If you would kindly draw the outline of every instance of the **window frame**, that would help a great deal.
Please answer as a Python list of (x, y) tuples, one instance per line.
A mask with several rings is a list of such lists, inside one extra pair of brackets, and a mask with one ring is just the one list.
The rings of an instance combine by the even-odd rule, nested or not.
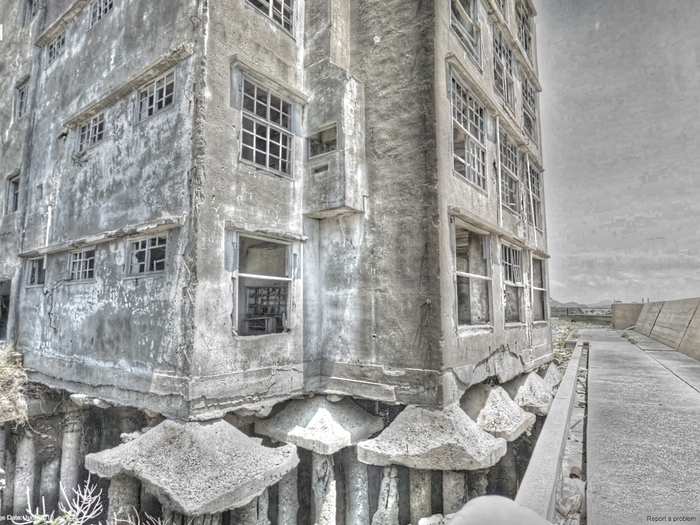
[[(548, 294), (546, 274), (546, 260), (543, 258), (535, 256), (531, 256), (530, 260), (531, 276), (531, 291), (530, 289), (533, 320), (533, 323), (547, 323), (549, 319), (547, 308), (548, 298)], [(534, 319), (535, 305), (535, 296), (537, 292), (542, 293), (542, 297), (543, 319)], [(542, 282), (542, 287), (535, 286), (535, 261), (539, 261), (540, 263), (541, 278)]]
[[(84, 247), (79, 250), (70, 251), (68, 262), (68, 281), (73, 283), (94, 281), (96, 277), (96, 269), (97, 251), (95, 246), (88, 247)], [(89, 252), (93, 252), (92, 257), (88, 257), (84, 256)], [(78, 263), (78, 267), (77, 271), (74, 271), (74, 267), (75, 263)], [(92, 261), (92, 266), (88, 265), (89, 261)], [(89, 275), (90, 271), (93, 275)]]
[[(455, 304), (457, 311), (455, 316), (458, 330), (482, 328), (487, 327), (491, 328), (494, 322), (493, 315), (493, 300), (492, 249), (492, 237), (491, 233), (479, 231), (460, 222), (453, 221), (453, 230), (452, 234), (453, 246), (452, 252), (455, 278), (454, 276)], [(465, 323), (460, 323), (459, 316), (459, 277), (470, 279), (474, 279), (486, 281), (488, 293), (489, 309), (488, 322), (471, 324)], [(463, 272), (457, 269), (457, 230), (465, 230), (471, 235), (479, 236), (485, 252), (485, 257), (486, 275), (469, 272)]]
[(21, 173), (17, 173), (7, 178), (5, 194), (6, 195), (5, 210), (5, 215), (10, 215), (18, 212), (20, 208), (21, 192)]
[[(524, 249), (505, 242), (501, 242), (501, 273), (503, 285), (504, 325), (521, 325), (525, 322), (524, 318), (523, 299), (525, 286), (523, 272), (523, 261)], [(506, 293), (507, 287), (517, 288), (519, 321), (509, 321), (506, 319), (505, 310), (507, 299)], [(507, 252), (518, 257), (506, 257)], [(519, 259), (518, 264), (514, 264), (514, 259)]]
[[(137, 89), (136, 100), (136, 120), (139, 124), (148, 120), (164, 112), (170, 108), (174, 107), (177, 100), (177, 92), (176, 88), (177, 82), (176, 68), (173, 67), (144, 84)], [(173, 86), (169, 94), (168, 91), (168, 86)], [(158, 90), (162, 89), (162, 98)], [(158, 88), (161, 81), (162, 83), (162, 88)], [(152, 107), (152, 113), (149, 113)], [(168, 77), (172, 77), (171, 81)]]
[[(337, 123), (333, 123), (319, 128), (312, 133), (307, 138), (307, 159), (314, 159), (328, 154), (337, 152), (339, 144), (339, 136)], [(333, 148), (319, 153), (312, 153), (312, 141), (314, 137), (324, 135), (322, 134), (331, 130), (335, 130), (335, 143)]]
[[(293, 36), (294, 26), (295, 4), (294, 0), (246, 0), (246, 4), (253, 8), (257, 12), (262, 14), (281, 28), (290, 35)], [(289, 28), (284, 25), (285, 20), (285, 6), (289, 13), (287, 19), (289, 23)], [(282, 10), (275, 10), (275, 2), (279, 2)], [(265, 9), (256, 3), (267, 3), (268, 5), (267, 9)], [(275, 12), (279, 13), (280, 19), (275, 18)], [(289, 6), (284, 5), (288, 2)]]
[(27, 115), (29, 92), (29, 78), (15, 85), (15, 98), (14, 111), (15, 119), (18, 121), (22, 119)]
[[(510, 138), (506, 131), (500, 130), (499, 139), (499, 159), (501, 175), (501, 206), (516, 215), (520, 215), (520, 200), (521, 194), (520, 167), (520, 163), (517, 145)], [(512, 194), (512, 204), (509, 202), (511, 199), (505, 197), (510, 197)]]
[[(46, 263), (46, 259), (45, 255), (40, 257), (35, 257), (27, 260), (27, 272), (26, 287), (43, 287), (46, 282), (46, 276), (47, 272)], [(36, 269), (35, 266), (38, 263), (39, 265)]]
[(87, 11), (88, 21), (88, 30), (90, 30), (94, 27), (112, 11), (114, 7), (114, 0), (92, 0)]
[[(127, 243), (125, 269), (125, 278), (143, 278), (153, 276), (161, 275), (167, 272), (168, 268), (169, 242), (170, 240), (168, 232), (158, 232), (150, 235), (144, 235), (136, 237), (131, 237), (127, 239)], [(151, 252), (155, 249), (159, 248), (163, 246), (165, 251), (162, 259), (163, 265), (162, 269), (149, 270), (153, 262)], [(142, 273), (133, 271), (134, 266), (132, 257), (134, 253), (142, 250), (146, 252), (145, 259), (143, 263), (145, 269)], [(142, 248), (134, 249), (134, 244), (146, 241), (146, 247)], [(158, 241), (158, 239), (165, 239), (163, 244), (150, 245), (150, 242), (154, 240)], [(157, 258), (156, 263), (161, 260)]]
[[(451, 27), (457, 36), (461, 44), (465, 49), (472, 62), (481, 69), (482, 65), (483, 48), (482, 41), (482, 30), (478, 10), (478, 0), (450, 0), (450, 11)], [(469, 13), (462, 2), (469, 2)]]
[[(451, 77), (449, 96), (452, 120), (452, 136), (451, 140), (452, 154), (452, 170), (455, 175), (467, 182), (481, 191), (488, 193), (488, 171), (486, 137), (486, 122), (487, 114), (485, 106), (480, 101), (453, 73)], [(465, 136), (464, 159), (456, 152), (455, 143), (455, 135), (457, 131), (456, 125)], [(464, 166), (464, 176), (455, 167), (458, 162)], [(458, 90), (462, 94), (456, 94)], [(459, 101), (459, 107), (455, 104)]]
[(46, 68), (48, 68), (59, 59), (60, 56), (64, 53), (65, 49), (65, 31), (64, 31), (50, 41), (46, 46)]
[[(544, 214), (543, 203), (542, 180), (542, 171), (534, 163), (530, 161), (528, 156), (527, 161), (527, 167), (528, 187), (529, 199), (528, 214), (530, 221), (535, 227), (537, 231), (544, 232)], [(536, 184), (532, 183), (536, 180)]]
[(32, 22), (38, 13), (39, 9), (39, 0), (26, 0), (25, 4), (25, 8), (23, 20), (23, 25), (26, 26), (32, 23)]
[(82, 153), (98, 145), (104, 140), (106, 133), (106, 121), (105, 112), (100, 112), (100, 113), (81, 123), (77, 128), (78, 137), (77, 138), (77, 152)]
[(515, 7), (518, 35), (518, 39), (529, 61), (532, 60), (533, 34), (532, 13), (528, 5), (522, 0), (518, 0)]
[[(523, 128), (528, 136), (536, 143), (539, 143), (538, 114), (538, 94), (533, 83), (530, 80), (527, 75), (522, 75), (521, 84), (521, 88), (523, 104)], [(529, 117), (531, 124), (528, 128), (527, 121)]]
[(494, 24), (493, 29), (493, 69), (494, 85), (496, 92), (502, 99), (508, 108), (515, 110), (515, 88), (516, 66), (513, 50), (504, 37), (503, 31)]

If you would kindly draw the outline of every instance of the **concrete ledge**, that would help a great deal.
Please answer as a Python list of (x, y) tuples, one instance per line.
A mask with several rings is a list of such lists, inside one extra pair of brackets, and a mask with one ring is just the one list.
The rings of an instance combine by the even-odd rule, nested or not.
[(551, 520), (554, 515), (557, 489), (561, 479), (561, 467), (565, 446), (569, 431), (569, 423), (576, 396), (577, 373), (581, 356), (582, 344), (580, 341), (576, 347), (543, 426), (515, 501), (521, 506), (529, 508), (547, 520)]

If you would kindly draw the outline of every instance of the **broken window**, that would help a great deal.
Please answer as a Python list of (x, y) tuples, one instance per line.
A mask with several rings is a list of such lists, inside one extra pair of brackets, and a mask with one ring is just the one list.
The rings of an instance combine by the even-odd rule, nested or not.
[(455, 251), (457, 295), (458, 325), (479, 325), (488, 324), (491, 320), (490, 310), (491, 306), (490, 248), (489, 244), (490, 240), (488, 236), (481, 235), (464, 228), (459, 227), (455, 228)]
[(90, 6), (90, 20), (89, 27), (91, 28), (98, 22), (108, 13), (112, 10), (113, 6), (114, 0), (94, 0)]
[(532, 15), (529, 6), (522, 0), (517, 3), (516, 10), (518, 30), (518, 37), (528, 57), (531, 58), (532, 44)]
[(499, 137), (500, 145), (501, 186), (501, 191), (502, 205), (514, 213), (519, 213), (519, 185), (518, 168), (519, 162), (517, 148), (514, 142), (512, 142), (506, 133), (501, 132)]
[(453, 156), (455, 172), (470, 182), (485, 190), (486, 186), (486, 148), (484, 143), (485, 137), (485, 109), (469, 91), (465, 88), (453, 77), (451, 84), (451, 90), (453, 121)]
[(4, 281), (0, 281), (0, 340), (6, 340), (8, 335), (8, 325), (9, 319), (10, 299), (11, 283), (8, 279)]
[(286, 30), (291, 32), (293, 25), (292, 21), (293, 15), (293, 0), (248, 0), (248, 3), (257, 9), (282, 26)]
[(528, 210), (529, 218), (531, 224), (534, 224), (537, 229), (542, 230), (543, 226), (542, 190), (542, 174), (532, 162), (528, 162), (528, 181), (530, 197), (530, 206)]
[(504, 244), (502, 247), (502, 264), (504, 287), (504, 299), (505, 323), (515, 323), (522, 322), (522, 291), (523, 287), (522, 266), (522, 250)]
[(130, 241), (129, 275), (135, 275), (149, 273), (160, 272), (165, 270), (166, 253), (167, 238), (163, 236), (134, 240)]
[(533, 321), (542, 321), (546, 320), (546, 305), (547, 297), (546, 282), (544, 264), (544, 260), (536, 258), (532, 258), (532, 283)]
[(105, 117), (104, 113), (100, 113), (80, 126), (79, 133), (79, 152), (83, 152), (85, 150), (101, 141), (104, 137), (105, 125)]
[(337, 150), (337, 126), (333, 125), (314, 134), (309, 137), (309, 157), (312, 157)]
[(62, 53), (65, 47), (65, 32), (63, 32), (55, 38), (48, 44), (47, 49), (47, 66), (53, 63)]
[(20, 195), (20, 175), (16, 175), (8, 179), (7, 191), (6, 214), (14, 213), (18, 211), (19, 207)]
[(46, 271), (45, 264), (45, 257), (40, 257), (38, 258), (30, 259), (28, 262), (28, 268), (27, 285), (32, 286), (43, 285), (45, 282)]
[(22, 118), (26, 114), (28, 102), (28, 88), (29, 84), (28, 80), (24, 81), (24, 82), (17, 86), (15, 96), (15, 114), (17, 119)]
[(266, 168), (289, 175), (291, 171), (292, 119), (291, 115), (292, 105), (268, 90), (257, 85), (248, 79), (243, 77), (242, 85), (243, 103), (241, 149), (241, 157), (245, 160)]
[(467, 51), (471, 59), (479, 66), (481, 62), (481, 30), (478, 21), (478, 14), (476, 0), (451, 0), (452, 12), (452, 27), (455, 31), (459, 39)]
[(288, 326), (288, 309), (291, 281), (288, 261), (290, 245), (283, 242), (243, 235), (238, 235), (235, 242), (237, 267), (234, 271), (234, 310), (233, 319), (239, 335), (246, 336), (285, 332)]
[(510, 108), (514, 108), (515, 103), (514, 88), (514, 63), (513, 54), (511, 49), (506, 42), (502, 33), (498, 28), (494, 27), (494, 81), (496, 90)]
[(148, 84), (139, 91), (139, 121), (142, 121), (160, 111), (173, 104), (174, 96), (175, 72), (171, 70)]
[(95, 279), (95, 248), (86, 248), (71, 254), (70, 269), (70, 280), (75, 281)]
[(528, 76), (523, 75), (522, 86), (523, 108), (523, 120), (524, 128), (527, 134), (533, 141), (537, 142), (537, 94), (534, 86), (527, 77)]

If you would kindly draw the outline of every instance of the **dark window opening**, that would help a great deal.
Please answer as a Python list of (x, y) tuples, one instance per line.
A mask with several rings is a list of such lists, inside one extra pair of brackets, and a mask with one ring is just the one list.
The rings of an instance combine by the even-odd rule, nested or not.
[(46, 270), (44, 257), (28, 260), (29, 267), (29, 271), (27, 281), (27, 285), (32, 286), (43, 285), (45, 282)]
[(8, 333), (9, 312), (10, 304), (10, 295), (11, 285), (10, 281), (0, 281), (0, 340), (6, 340)]
[(19, 175), (17, 175), (8, 180), (6, 213), (8, 214), (17, 212), (19, 208), (20, 192), (20, 179)]
[(128, 274), (132, 275), (165, 271), (166, 251), (167, 239), (164, 237), (152, 237), (154, 238), (142, 239), (130, 242), (130, 261)]
[(312, 157), (337, 150), (337, 126), (333, 126), (318, 132), (309, 137), (309, 157)]
[(522, 296), (523, 290), (522, 267), (522, 251), (507, 245), (502, 245), (502, 263), (504, 286), (504, 297), (505, 323), (519, 323), (523, 321), (522, 316)]
[(456, 228), (455, 233), (455, 242), (458, 321), (458, 325), (479, 325), (488, 324), (491, 320), (491, 287), (489, 247), (489, 237), (475, 233), (463, 228)]

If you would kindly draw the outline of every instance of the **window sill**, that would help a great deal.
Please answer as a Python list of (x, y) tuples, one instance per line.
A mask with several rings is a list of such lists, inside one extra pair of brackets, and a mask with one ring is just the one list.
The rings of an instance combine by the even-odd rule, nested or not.
[(549, 324), (549, 321), (547, 320), (540, 320), (538, 321), (533, 321), (533, 326), (545, 326)]
[(25, 289), (43, 289), (45, 286), (44, 282), (40, 284), (29, 284), (25, 285)]
[(287, 336), (293, 332), (289, 329), (285, 330), (286, 331), (272, 333), (255, 335), (242, 335), (233, 330), (233, 336), (235, 340), (257, 340), (265, 338), (276, 337), (282, 337)]
[(522, 322), (507, 322), (506, 321), (505, 326), (506, 329), (523, 328), (527, 326), (526, 323)]
[(493, 333), (493, 325), (489, 324), (482, 324), (480, 325), (458, 325), (457, 330), (457, 336), (463, 336), (478, 333)]
[(458, 179), (467, 184), (471, 187), (475, 189), (487, 197), (488, 197), (488, 190), (483, 188), (482, 188), (473, 182), (468, 179), (464, 177), (454, 170), (452, 170), (453, 175)]
[[(159, 271), (155, 272), (146, 272), (138, 274), (131, 274), (123, 276), (121, 280), (136, 280), (141, 279), (158, 278), (164, 276), (166, 273), (166, 271)], [(82, 282), (87, 282), (85, 281), (79, 281)]]
[(67, 279), (64, 283), (67, 285), (81, 285), (88, 284), (92, 285), (92, 284), (96, 283), (96, 279), (92, 278), (93, 279)]
[(287, 174), (282, 172), (262, 167), (255, 163), (239, 157), (239, 165), (246, 166), (251, 169), (257, 174), (261, 174), (271, 176), (293, 182), (294, 178), (291, 174)]

